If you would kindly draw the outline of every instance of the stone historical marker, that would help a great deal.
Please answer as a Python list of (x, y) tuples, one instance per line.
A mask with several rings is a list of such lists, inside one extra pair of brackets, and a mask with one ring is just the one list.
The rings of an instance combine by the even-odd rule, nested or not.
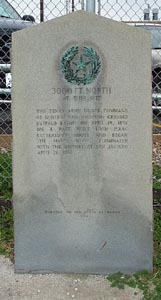
[(152, 270), (152, 212), (151, 119), (151, 64), (150, 35), (142, 30), (98, 16), (81, 12), (77, 12), (13, 34), (12, 64), (13, 82), (13, 165), (15, 236), (15, 272), (26, 272), (40, 273), (47, 272), (86, 273), (133, 272), (140, 270)]

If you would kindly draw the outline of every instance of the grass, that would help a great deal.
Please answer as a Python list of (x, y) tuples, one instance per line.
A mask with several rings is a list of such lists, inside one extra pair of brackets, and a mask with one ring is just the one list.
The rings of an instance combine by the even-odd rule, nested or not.
[(13, 251), (14, 245), (13, 228), (13, 210), (11, 209), (6, 209), (2, 212), (0, 220), (0, 254), (2, 254), (8, 256), (13, 260)]
[(153, 170), (153, 188), (157, 190), (157, 189), (161, 189), (161, 167), (156, 165), (154, 165)]
[[(108, 276), (107, 278), (111, 283), (111, 287), (117, 287), (122, 290), (126, 285), (134, 288), (138, 287), (139, 289), (143, 291), (143, 300), (161, 300), (161, 198), (155, 199), (154, 220), (154, 268), (153, 273), (149, 273), (146, 271), (136, 273), (132, 276), (120, 273), (120, 272)], [(4, 154), (0, 154), (0, 218), (0, 253), (10, 257), (13, 261), (13, 211), (11, 207), (12, 185), (12, 158), (10, 153), (6, 153)], [(153, 172), (154, 172), (153, 188), (159, 191), (161, 188), (161, 167), (154, 166)]]
[(12, 157), (10, 152), (6, 153), (3, 153), (3, 155), (0, 151), (0, 200), (1, 198), (6, 199), (11, 199), (12, 195)]
[(0, 254), (2, 254), (8, 256), (13, 260), (13, 214), (11, 198), (12, 198), (12, 157), (10, 152), (6, 153), (1, 153), (0, 151)]

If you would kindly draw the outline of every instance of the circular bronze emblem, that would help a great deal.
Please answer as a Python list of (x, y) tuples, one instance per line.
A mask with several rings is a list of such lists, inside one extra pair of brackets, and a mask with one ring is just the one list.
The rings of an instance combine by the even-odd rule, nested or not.
[(73, 46), (66, 51), (62, 57), (61, 62), (61, 69), (63, 73), (66, 80), (71, 83), (79, 85), (84, 83), (84, 85), (89, 84), (95, 80), (97, 76), (100, 71), (101, 63), (100, 58), (97, 53), (97, 52), (92, 49), (94, 48), (84, 47), (80, 50), (78, 46)]

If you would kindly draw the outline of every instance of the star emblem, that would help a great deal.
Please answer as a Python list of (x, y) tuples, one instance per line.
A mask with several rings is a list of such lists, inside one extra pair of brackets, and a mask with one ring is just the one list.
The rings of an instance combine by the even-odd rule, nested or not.
[(66, 52), (62, 55), (61, 62), (61, 70), (65, 80), (72, 84), (78, 85), (85, 85), (89, 84), (94, 81), (97, 77), (100, 71), (101, 65), (101, 61), (99, 56), (95, 50), (91, 47), (90, 47), (75, 45), (65, 51)]
[(77, 67), (76, 69), (76, 73), (78, 73), (80, 71), (86, 71), (86, 68), (89, 63), (90, 65), (90, 61), (86, 61), (83, 59), (83, 55), (81, 55), (80, 58), (81, 59), (72, 63)]

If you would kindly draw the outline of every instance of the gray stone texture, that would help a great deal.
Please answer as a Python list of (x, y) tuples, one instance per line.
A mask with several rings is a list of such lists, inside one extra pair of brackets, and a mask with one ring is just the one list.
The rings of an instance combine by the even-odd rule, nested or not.
[[(152, 270), (152, 162), (151, 152), (152, 148), (151, 109), (151, 62), (150, 35), (142, 30), (98, 16), (82, 12), (76, 12), (13, 34), (12, 63), (13, 85), (12, 99), (13, 127), (13, 172), (15, 239), (15, 271), (21, 273), (46, 273), (51, 272), (104, 274), (120, 271), (129, 273), (141, 270)], [(77, 45), (82, 52), (83, 47), (92, 47), (100, 57), (102, 67), (97, 77), (91, 84), (80, 86), (67, 82), (61, 70), (60, 61), (66, 50)]]

